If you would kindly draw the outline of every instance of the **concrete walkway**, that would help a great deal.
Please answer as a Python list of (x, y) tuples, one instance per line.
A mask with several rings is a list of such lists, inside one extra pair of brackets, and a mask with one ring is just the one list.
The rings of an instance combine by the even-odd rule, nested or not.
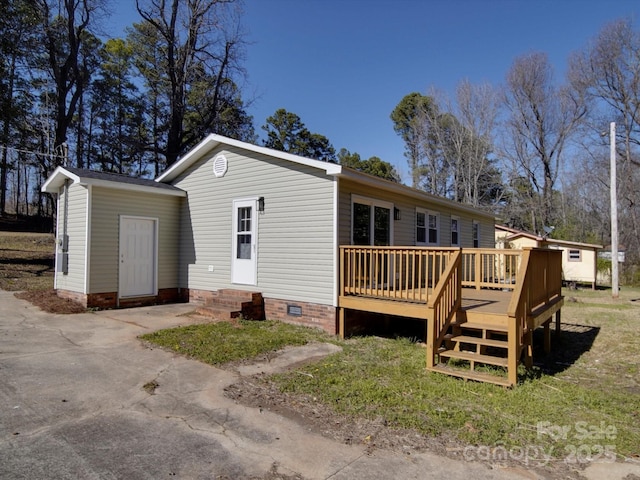
[[(341, 444), (307, 431), (297, 423), (272, 413), (242, 406), (224, 396), (223, 389), (237, 380), (239, 375), (256, 373), (251, 367), (237, 373), (218, 369), (157, 349), (145, 348), (136, 337), (143, 333), (188, 323), (191, 319), (180, 315), (194, 308), (187, 305), (174, 305), (63, 316), (47, 314), (6, 292), (0, 291), (0, 479), (83, 478), (156, 479), (160, 478), (285, 479), (368, 479), (415, 478), (482, 479), (537, 478), (529, 472), (514, 470), (492, 470), (481, 464), (447, 459), (428, 453), (409, 456), (382, 450), (367, 454), (364, 446)], [(153, 396), (141, 387), (152, 380), (160, 384)]]

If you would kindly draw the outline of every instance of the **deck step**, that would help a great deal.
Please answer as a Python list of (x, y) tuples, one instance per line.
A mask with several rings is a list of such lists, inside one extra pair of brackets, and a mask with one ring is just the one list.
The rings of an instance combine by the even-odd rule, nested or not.
[(220, 289), (205, 301), (205, 304), (197, 309), (197, 313), (219, 320), (228, 320), (234, 318), (242, 317), (246, 319), (261, 320), (265, 318), (264, 307), (264, 301), (261, 294), (257, 292), (229, 289)]
[(229, 320), (233, 318), (237, 318), (241, 316), (241, 311), (234, 307), (230, 307), (219, 305), (210, 305), (196, 308), (196, 313), (203, 316), (210, 317), (217, 320)]
[(482, 372), (458, 369), (440, 364), (428, 369), (428, 370), (460, 378), (482, 382), (491, 383), (502, 386), (508, 387), (513, 386), (506, 377), (502, 377)]
[(485, 330), (490, 331), (508, 333), (508, 326), (504, 325), (498, 325), (481, 323), (477, 323), (465, 321), (463, 322), (455, 322), (451, 323), (452, 326), (456, 326), (462, 328), (478, 330)]
[(473, 352), (450, 350), (442, 348), (437, 352), (441, 357), (458, 359), (478, 363), (480, 363), (498, 366), (507, 368), (508, 362), (507, 358), (497, 357), (489, 355), (478, 354)]
[(503, 340), (498, 340), (462, 335), (446, 334), (445, 339), (461, 343), (475, 344), (480, 345), (499, 348), (508, 348), (508, 342)]

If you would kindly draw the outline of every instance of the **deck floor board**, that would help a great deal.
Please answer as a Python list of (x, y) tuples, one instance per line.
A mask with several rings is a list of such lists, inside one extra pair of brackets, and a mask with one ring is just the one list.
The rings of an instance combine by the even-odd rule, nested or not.
[(467, 311), (471, 311), (475, 313), (487, 313), (505, 315), (507, 314), (509, 304), (513, 295), (513, 291), (494, 290), (484, 289), (478, 290), (471, 288), (462, 288), (462, 310)]

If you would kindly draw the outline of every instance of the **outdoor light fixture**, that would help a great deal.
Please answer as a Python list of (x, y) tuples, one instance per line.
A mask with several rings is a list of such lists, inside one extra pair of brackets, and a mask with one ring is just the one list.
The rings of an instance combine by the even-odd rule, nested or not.
[(396, 207), (394, 207), (394, 220), (401, 220), (401, 211)]
[(263, 197), (259, 197), (258, 202), (258, 211), (260, 212), (264, 212), (265, 204), (265, 198)]

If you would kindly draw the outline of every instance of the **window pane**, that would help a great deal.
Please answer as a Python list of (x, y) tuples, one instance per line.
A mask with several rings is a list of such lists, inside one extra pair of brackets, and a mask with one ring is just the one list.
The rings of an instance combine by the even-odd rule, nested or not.
[(426, 243), (426, 228), (422, 227), (417, 227), (416, 232), (416, 237), (417, 243)]
[(416, 218), (416, 225), (419, 227), (423, 227), (426, 225), (425, 222), (425, 214), (420, 212), (418, 212)]
[(391, 213), (390, 209), (376, 206), (374, 208), (374, 246), (386, 246), (390, 245), (390, 225)]
[(428, 244), (438, 244), (438, 219), (437, 215), (428, 214), (428, 219)]
[(453, 245), (457, 245), (459, 244), (458, 237), (458, 219), (453, 219), (452, 217), (451, 222), (451, 244)]
[(354, 203), (353, 206), (353, 245), (370, 245), (371, 209), (369, 205)]
[(251, 207), (242, 207), (238, 209), (238, 229), (237, 227), (238, 232), (251, 232)]
[(237, 259), (251, 259), (251, 234), (237, 234)]

